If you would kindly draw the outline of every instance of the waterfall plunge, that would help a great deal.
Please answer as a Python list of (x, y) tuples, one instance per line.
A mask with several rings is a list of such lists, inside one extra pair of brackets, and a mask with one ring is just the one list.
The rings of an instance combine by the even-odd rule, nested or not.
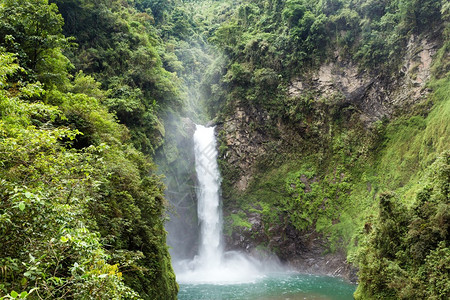
[(256, 260), (234, 251), (224, 252), (222, 241), (222, 221), (219, 192), (220, 188), (220, 174), (218, 169), (217, 160), (216, 140), (213, 127), (208, 128), (197, 124), (194, 136), (196, 170), (198, 182), (197, 196), (198, 198), (198, 215), (201, 229), (201, 233), (199, 251), (198, 255), (191, 260), (185, 260), (174, 264), (175, 269), (177, 276), (177, 280), (181, 283), (197, 283), (222, 284), (252, 282), (264, 275), (262, 264)]
[(195, 155), (195, 164), (198, 183), (197, 195), (198, 203), (198, 216), (201, 223), (201, 236), (199, 254), (199, 259), (200, 263), (206, 266), (215, 267), (219, 266), (223, 255), (223, 251), (221, 239), (222, 231), (222, 224), (219, 194), (220, 182), (220, 176), (217, 163), (217, 152), (213, 126), (209, 129), (198, 124), (194, 135)]

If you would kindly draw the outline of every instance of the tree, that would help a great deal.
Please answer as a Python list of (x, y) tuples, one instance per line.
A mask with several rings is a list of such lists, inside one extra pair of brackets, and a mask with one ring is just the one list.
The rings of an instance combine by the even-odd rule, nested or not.
[(157, 22), (162, 22), (164, 19), (166, 12), (174, 8), (175, 4), (173, 0), (136, 0), (136, 6), (139, 10), (144, 11), (147, 9), (150, 9)]
[(70, 65), (69, 61), (61, 54), (61, 50), (69, 47), (69, 40), (62, 35), (62, 28), (64, 21), (55, 4), (49, 4), (47, 0), (38, 0), (34, 1), (20, 0), (5, 0), (0, 7), (0, 46), (4, 47), (8, 52), (18, 53), (19, 64), (28, 71), (30, 71), (29, 75), (36, 75), (38, 79), (47, 84), (63, 83), (66, 72)]

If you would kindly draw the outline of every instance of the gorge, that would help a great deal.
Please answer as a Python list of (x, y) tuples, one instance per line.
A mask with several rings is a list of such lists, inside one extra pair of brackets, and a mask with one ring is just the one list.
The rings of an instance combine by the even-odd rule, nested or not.
[(450, 188), (450, 3), (444, 0), (0, 0), (0, 299), (279, 299), (284, 297), (318, 299), (446, 299), (450, 298)]

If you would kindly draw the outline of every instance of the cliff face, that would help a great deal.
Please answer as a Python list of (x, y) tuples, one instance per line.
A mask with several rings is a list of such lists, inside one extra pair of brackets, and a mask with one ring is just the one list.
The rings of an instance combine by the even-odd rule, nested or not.
[[(414, 105), (424, 100), (430, 91), (425, 85), (430, 78), (432, 59), (438, 48), (438, 43), (432, 35), (421, 37), (412, 35), (408, 42), (407, 53), (403, 61), (401, 71), (397, 74), (388, 77), (371, 73), (359, 67), (356, 62), (342, 57), (338, 54), (329, 62), (323, 64), (317, 69), (291, 81), (285, 96), (293, 101), (304, 94), (313, 92), (316, 97), (312, 100), (318, 103), (327, 101), (338, 107), (346, 107), (353, 106), (361, 121), (369, 128), (376, 122), (385, 118), (390, 119), (395, 115), (406, 111)], [(272, 118), (267, 110), (255, 105), (240, 104), (239, 102), (235, 104), (233, 112), (226, 117), (218, 128), (221, 133), (221, 140), (226, 146), (226, 151), (222, 151), (222, 158), (229, 164), (237, 167), (240, 172), (234, 183), (234, 188), (240, 191), (245, 191), (252, 178), (255, 166), (268, 151), (278, 151), (283, 152), (284, 145), (301, 148), (299, 145), (295, 145), (294, 139), (304, 139), (306, 129), (292, 128), (294, 124), (285, 121), (286, 117), (279, 114), (276, 119)], [(265, 131), (263, 127), (269, 123), (275, 123), (277, 133), (273, 135), (273, 131)]]
[[(315, 230), (316, 221), (304, 229), (294, 225), (289, 213), (272, 203), (268, 209), (275, 211), (277, 220), (269, 220), (265, 211), (258, 201), (266, 202), (258, 190), (264, 189), (261, 178), (292, 161), (298, 161), (299, 166), (306, 162), (301, 158), (321, 153), (318, 164), (334, 165), (338, 161), (330, 153), (335, 150), (336, 138), (343, 132), (356, 132), (356, 140), (361, 139), (359, 150), (349, 150), (348, 156), (362, 161), (364, 155), (371, 151), (362, 149), (375, 146), (380, 125), (401, 115), (412, 111), (417, 104), (424, 102), (431, 91), (426, 84), (430, 78), (432, 61), (439, 47), (436, 37), (431, 34), (422, 37), (411, 35), (400, 71), (390, 76), (373, 73), (360, 67), (356, 62), (337, 53), (319, 67), (292, 80), (282, 92), (287, 104), (282, 114), (275, 114), (269, 108), (242, 101), (235, 101), (231, 112), (219, 123), (218, 130), (221, 143), (221, 164), (224, 177), (224, 208), (228, 234), (226, 238), (228, 247), (254, 253), (263, 248), (273, 251), (283, 260), (304, 271), (313, 273), (339, 275), (355, 280), (355, 270), (346, 263), (346, 252), (340, 245), (330, 252), (329, 234)], [(343, 171), (338, 175), (335, 167), (320, 170), (309, 180), (303, 173), (300, 182), (306, 186), (303, 191), (307, 196), (309, 183), (323, 185), (334, 172), (332, 181), (343, 181), (349, 171)], [(270, 188), (284, 199), (291, 198), (280, 185), (275, 184)], [(298, 108), (297, 103), (304, 101), (306, 96), (308, 108)], [(370, 181), (366, 186), (366, 193), (374, 193)], [(337, 217), (330, 221), (333, 225), (340, 223), (341, 219)], [(239, 225), (234, 217), (238, 215), (245, 222)], [(356, 187), (351, 187), (346, 193), (351, 194)], [(322, 205), (326, 206), (326, 196)], [(250, 198), (256, 203), (248, 203)]]
[(432, 58), (436, 53), (438, 46), (436, 40), (431, 36), (420, 37), (412, 35), (409, 40), (400, 73), (387, 76), (372, 74), (366, 70), (361, 70), (354, 61), (343, 58), (338, 54), (332, 61), (322, 65), (318, 70), (295, 80), (290, 84), (288, 95), (295, 98), (310, 89), (317, 91), (321, 98), (332, 98), (341, 95), (340, 105), (355, 105), (361, 114), (360, 118), (368, 125), (385, 117), (389, 118), (400, 110), (404, 110), (419, 102), (429, 91), (425, 86), (431, 75)]

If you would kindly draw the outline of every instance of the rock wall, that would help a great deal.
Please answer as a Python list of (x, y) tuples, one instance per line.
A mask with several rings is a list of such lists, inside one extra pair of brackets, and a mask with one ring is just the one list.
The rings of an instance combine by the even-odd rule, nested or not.
[[(438, 44), (430, 35), (422, 38), (412, 35), (408, 43), (407, 52), (400, 72), (392, 77), (374, 74), (360, 68), (357, 64), (336, 54), (334, 61), (325, 63), (314, 71), (292, 80), (288, 88), (286, 97), (295, 98), (312, 90), (318, 96), (317, 101), (334, 98), (338, 101), (337, 105), (342, 106), (354, 105), (359, 113), (359, 117), (369, 128), (377, 121), (391, 117), (400, 111), (406, 111), (413, 105), (423, 100), (430, 91), (425, 85), (430, 77), (432, 59), (438, 48)], [(276, 120), (272, 119), (267, 111), (256, 106), (243, 105), (237, 101), (234, 106), (234, 111), (225, 118), (218, 127), (218, 131), (222, 131), (221, 140), (226, 146), (226, 150), (222, 154), (222, 159), (239, 169), (239, 177), (235, 182), (235, 188), (240, 191), (245, 191), (252, 178), (254, 167), (263, 156), (271, 151), (283, 151), (289, 143), (291, 147), (294, 140), (304, 139), (303, 132), (283, 122), (281, 116)], [(274, 135), (262, 130), (268, 123), (275, 123), (278, 134)]]
[[(377, 121), (390, 118), (398, 113), (411, 109), (412, 105), (422, 101), (429, 92), (426, 83), (430, 79), (432, 59), (439, 47), (433, 36), (418, 37), (413, 35), (409, 41), (400, 72), (390, 76), (375, 74), (363, 69), (355, 63), (336, 54), (333, 60), (325, 63), (317, 69), (292, 80), (286, 92), (286, 97), (294, 100), (313, 90), (317, 102), (333, 99), (334, 105), (343, 107), (352, 106), (361, 122), (369, 131)], [(236, 172), (228, 184), (241, 193), (247, 190), (255, 174), (265, 170), (257, 169), (258, 164), (273, 151), (283, 152), (294, 147), (301, 148), (302, 140), (307, 139), (307, 129), (289, 123), (281, 116), (275, 119), (269, 112), (256, 105), (250, 105), (236, 102), (233, 110), (218, 126), (222, 145), (221, 158), (228, 166), (233, 166)], [(238, 249), (251, 253), (256, 253), (259, 245), (267, 245), (268, 249), (275, 252), (281, 260), (297, 268), (310, 273), (335, 275), (354, 280), (356, 272), (346, 261), (346, 253), (338, 251), (334, 253), (325, 254), (328, 248), (326, 239), (312, 230), (301, 232), (290, 225), (285, 216), (280, 216), (279, 225), (265, 228), (260, 214), (253, 212), (246, 212), (246, 217), (251, 226), (247, 227), (236, 227), (230, 236), (225, 237), (229, 249)], [(225, 216), (238, 212), (226, 204), (229, 199), (224, 198), (224, 212)], [(270, 132), (264, 130), (268, 124), (276, 129)]]
[(236, 182), (235, 188), (240, 191), (245, 191), (251, 178), (251, 172), (245, 172), (245, 170), (251, 170), (258, 158), (264, 155), (267, 150), (265, 145), (269, 140), (269, 136), (263, 132), (252, 128), (252, 124), (263, 124), (270, 121), (270, 117), (267, 112), (258, 110), (254, 107), (244, 107), (237, 105), (233, 114), (226, 118), (223, 123), (218, 126), (218, 131), (225, 134), (219, 136), (222, 143), (226, 145), (226, 152), (222, 154), (221, 159), (226, 160), (228, 164), (238, 168), (241, 175)]

